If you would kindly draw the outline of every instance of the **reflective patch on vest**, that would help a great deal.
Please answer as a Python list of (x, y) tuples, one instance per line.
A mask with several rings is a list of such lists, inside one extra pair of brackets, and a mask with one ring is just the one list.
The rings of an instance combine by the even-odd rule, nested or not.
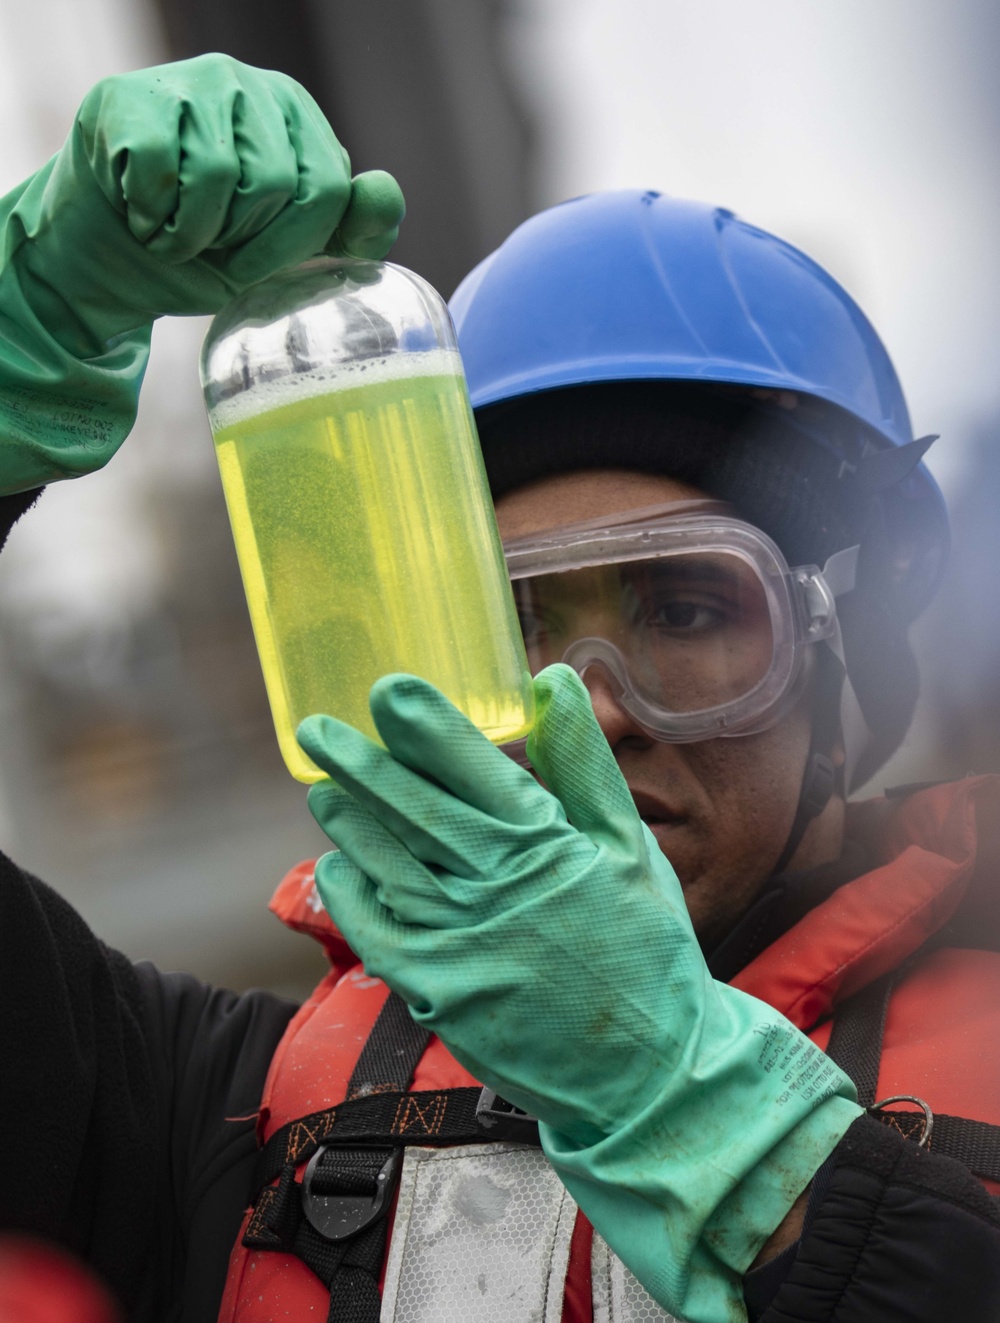
[(382, 1323), (560, 1323), (571, 1239), (577, 1208), (540, 1150), (506, 1143), (438, 1149), (408, 1148), (405, 1155), (380, 1314)]
[(594, 1323), (682, 1323), (656, 1302), (599, 1235), (594, 1233), (591, 1261)]

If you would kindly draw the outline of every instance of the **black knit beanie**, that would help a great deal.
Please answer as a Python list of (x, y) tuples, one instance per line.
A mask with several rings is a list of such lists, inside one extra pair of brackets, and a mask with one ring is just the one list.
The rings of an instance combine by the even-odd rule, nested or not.
[(734, 505), (741, 516), (768, 533), (777, 542), (790, 564), (823, 563), (831, 553), (857, 543), (866, 511), (852, 489), (842, 456), (858, 448), (859, 424), (845, 420), (835, 445), (819, 446), (799, 416), (802, 398), (787, 392), (755, 392), (740, 388), (643, 381), (596, 384), (545, 392), (481, 410), (476, 416), (493, 497), (553, 473), (596, 468), (623, 468), (666, 475)]

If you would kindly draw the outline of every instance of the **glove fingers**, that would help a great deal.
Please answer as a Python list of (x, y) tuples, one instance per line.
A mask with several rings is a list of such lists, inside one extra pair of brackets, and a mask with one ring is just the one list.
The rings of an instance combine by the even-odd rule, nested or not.
[(513, 825), (540, 826), (562, 816), (557, 805), (526, 771), (495, 747), (437, 688), (418, 677), (400, 674), (382, 677), (372, 688), (369, 707), (380, 735), (396, 761), (440, 783), (462, 802), (499, 821)]
[(145, 243), (166, 224), (177, 210), (180, 188), (180, 143), (177, 123), (164, 106), (165, 113), (155, 122), (143, 126), (139, 140), (117, 150), (101, 139), (102, 126), (94, 133), (81, 117), (80, 126), (88, 159), (103, 192), (117, 209), (124, 212), (129, 229), (139, 242)]
[(326, 716), (311, 716), (301, 723), (296, 735), (300, 745), (314, 762), (406, 848), (420, 863), (449, 870), (458, 876), (475, 877), (492, 862), (476, 844), (483, 837), (480, 815), (414, 770), (402, 765), (390, 753), (347, 724)]
[(547, 667), (535, 678), (536, 724), (528, 739), (527, 752), (533, 766), (562, 805), (571, 824), (596, 841), (615, 842), (630, 848), (641, 836), (641, 824), (627, 786), (608, 743), (594, 715), (588, 691), (577, 673), (564, 664)]
[(89, 168), (107, 202), (119, 213), (126, 215), (130, 232), (142, 243), (159, 230), (177, 208), (180, 154), (179, 119), (183, 108), (168, 83), (162, 82), (158, 71), (142, 71), (101, 80), (84, 98), (66, 147), (80, 169)]
[(214, 244), (226, 224), (235, 191), (240, 181), (242, 170), (234, 138), (230, 100), (189, 100), (181, 112), (179, 179), (176, 210), (146, 243), (147, 251), (174, 265), (189, 261)]
[(386, 256), (398, 236), (399, 228), (405, 214), (405, 203), (400, 187), (394, 178), (384, 171), (375, 170), (358, 174), (352, 181), (350, 201), (333, 237), (327, 245), (326, 252), (380, 261)]
[(350, 193), (349, 160), (313, 99), (289, 77), (248, 67), (222, 55), (209, 56), (103, 81), (86, 97), (78, 118), (78, 131), (101, 189), (113, 206), (126, 212), (131, 231), (150, 253), (171, 264), (183, 263), (212, 248), (230, 249), (231, 279), (244, 285), (321, 251), (343, 215)]
[(419, 973), (426, 954), (424, 947), (433, 942), (434, 934), (426, 930), (416, 930), (400, 922), (381, 904), (371, 881), (358, 867), (339, 851), (322, 856), (315, 868), (315, 883), (325, 908), (352, 950), (360, 957), (367, 973), (384, 981), (412, 1007), (426, 1015), (431, 1012), (431, 1005), (421, 990)]
[(350, 165), (348, 156), (312, 99), (290, 79), (281, 101), (288, 141), (295, 156), (297, 187), (295, 193), (277, 215), (257, 234), (233, 252), (224, 263), (228, 276), (242, 284), (249, 284), (285, 267), (297, 264), (323, 251), (346, 211), (351, 193)]
[(367, 971), (377, 977), (382, 977), (381, 970), (373, 966), (382, 947), (392, 950), (399, 942), (401, 925), (381, 903), (371, 880), (356, 864), (339, 850), (323, 855), (315, 867), (315, 886), (325, 908), (353, 951), (365, 962)]
[(260, 95), (241, 92), (234, 98), (232, 110), (232, 131), (235, 150), (240, 164), (240, 177), (232, 196), (226, 222), (211, 246), (219, 249), (232, 249), (246, 243), (267, 227), (297, 195), (299, 185), (297, 157), (288, 133), (283, 109), (269, 89)]
[(446, 874), (437, 875), (420, 862), (392, 833), (342, 789), (329, 782), (320, 782), (311, 788), (308, 799), (310, 810), (325, 833), (348, 859), (366, 875), (374, 887), (380, 903), (400, 922), (435, 927), (453, 927), (468, 922), (467, 908), (458, 904), (448, 890), (448, 881), (456, 882)]

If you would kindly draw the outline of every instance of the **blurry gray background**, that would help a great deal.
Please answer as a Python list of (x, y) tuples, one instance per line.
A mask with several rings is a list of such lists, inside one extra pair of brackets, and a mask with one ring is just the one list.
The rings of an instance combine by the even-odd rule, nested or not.
[[(0, 189), (11, 187), (57, 149), (87, 88), (104, 75), (214, 49), (295, 75), (317, 96), (359, 170), (379, 165), (398, 174), (410, 211), (395, 257), (446, 292), (520, 220), (542, 205), (598, 188), (641, 185), (723, 204), (807, 249), (847, 285), (880, 329), (905, 383), (917, 431), (943, 434), (930, 458), (955, 514), (955, 558), (945, 593), (917, 629), (926, 691), (908, 744), (875, 786), (1000, 768), (1000, 617), (995, 568), (1000, 550), (1000, 255), (997, 251), (1000, 95), (994, 78), (1000, 14), (992, 0), (754, 0), (366, 0), (32, 0), (0, 0)], [(318, 953), (267, 915), (266, 900), (287, 867), (325, 847), (276, 751), (196, 377), (203, 323), (160, 323), (136, 433), (107, 469), (84, 482), (51, 488), (0, 558), (0, 847), (64, 891), (104, 939), (132, 955), (238, 987), (261, 984), (304, 995), (321, 969)]]

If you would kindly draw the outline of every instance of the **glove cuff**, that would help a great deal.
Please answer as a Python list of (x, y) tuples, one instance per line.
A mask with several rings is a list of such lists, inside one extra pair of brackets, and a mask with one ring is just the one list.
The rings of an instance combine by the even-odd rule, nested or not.
[[(699, 1139), (693, 1145), (684, 1143), (684, 1126), (674, 1126), (668, 1117), (658, 1128), (647, 1116), (641, 1138), (632, 1127), (585, 1150), (543, 1124), (539, 1126), (542, 1146), (567, 1189), (602, 1236), (650, 1293), (668, 1310), (691, 1323), (718, 1323), (739, 1316), (743, 1306), (742, 1277), (765, 1242), (862, 1111), (854, 1100), (836, 1093), (814, 1107), (782, 1134), (785, 1117), (766, 1116), (763, 1126), (753, 1107), (744, 1110), (744, 1131), (756, 1115), (755, 1134), (721, 1136), (711, 1162), (704, 1162)], [(757, 1151), (768, 1126), (773, 1133), (773, 1146), (748, 1167), (748, 1155)]]
[(43, 190), (52, 164), (0, 202), (0, 430), (0, 495), (26, 491), (56, 480), (75, 477), (101, 467), (117, 449), (134, 425), (139, 393), (149, 354), (151, 326), (146, 326), (99, 346), (100, 353), (76, 355), (48, 329), (32, 296), (47, 291), (64, 306), (65, 298), (33, 278), (22, 259), (36, 240), (27, 233), (16, 210), (30, 190)]

